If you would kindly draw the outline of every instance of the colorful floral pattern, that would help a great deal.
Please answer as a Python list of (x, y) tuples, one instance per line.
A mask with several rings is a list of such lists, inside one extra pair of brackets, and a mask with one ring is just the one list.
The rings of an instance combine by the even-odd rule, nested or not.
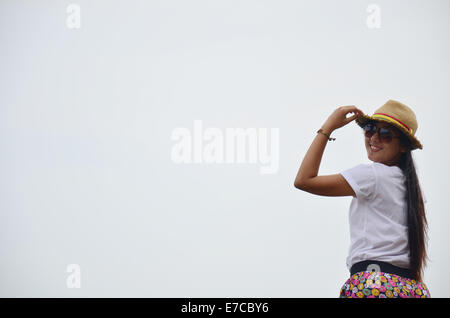
[(425, 284), (412, 279), (392, 274), (381, 272), (375, 272), (363, 271), (352, 276), (345, 282), (340, 291), (340, 298), (423, 298), (431, 297), (430, 293)]

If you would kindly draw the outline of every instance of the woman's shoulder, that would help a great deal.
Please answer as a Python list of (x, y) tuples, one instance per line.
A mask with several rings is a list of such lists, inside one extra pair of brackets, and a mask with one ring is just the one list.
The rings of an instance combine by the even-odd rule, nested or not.
[(377, 162), (373, 162), (368, 165), (372, 165), (375, 169), (384, 171), (397, 172), (402, 172), (401, 168), (399, 166), (393, 165), (394, 166), (387, 165), (383, 163)]
[(372, 178), (378, 177), (382, 177), (403, 178), (404, 174), (400, 167), (396, 166), (390, 166), (382, 163), (376, 162), (370, 161), (372, 162), (358, 164), (342, 172), (346, 174), (361, 175), (372, 176)]
[(372, 162), (370, 165), (372, 166), (377, 176), (382, 176), (400, 179), (403, 181), (404, 175), (404, 174), (401, 168), (397, 166), (390, 166), (382, 163), (376, 162)]

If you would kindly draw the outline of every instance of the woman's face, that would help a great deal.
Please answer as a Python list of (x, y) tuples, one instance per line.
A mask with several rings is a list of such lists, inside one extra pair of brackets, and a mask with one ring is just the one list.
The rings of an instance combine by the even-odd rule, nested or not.
[(402, 133), (398, 129), (388, 123), (378, 122), (374, 121), (377, 127), (381, 127), (386, 128), (390, 130), (394, 137), (390, 142), (387, 142), (379, 139), (378, 132), (373, 134), (370, 138), (365, 136), (365, 144), (368, 157), (371, 161), (382, 163), (390, 166), (397, 165), (398, 167), (402, 153), (406, 151), (406, 148), (400, 144), (400, 138), (396, 138)]

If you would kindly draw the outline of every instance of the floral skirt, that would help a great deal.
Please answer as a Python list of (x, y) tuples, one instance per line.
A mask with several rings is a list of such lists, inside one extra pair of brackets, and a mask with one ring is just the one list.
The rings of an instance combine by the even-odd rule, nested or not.
[(345, 282), (340, 291), (340, 298), (394, 298), (398, 297), (403, 298), (427, 298), (431, 297), (430, 293), (425, 284), (409, 278), (383, 272), (373, 272), (366, 271), (356, 273)]

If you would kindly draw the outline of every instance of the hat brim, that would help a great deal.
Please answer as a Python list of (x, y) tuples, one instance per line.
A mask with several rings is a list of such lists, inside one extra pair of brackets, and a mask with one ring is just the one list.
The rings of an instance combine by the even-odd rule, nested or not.
[(371, 116), (363, 114), (356, 118), (355, 121), (360, 127), (364, 127), (362, 126), (369, 121), (387, 122), (391, 124), (396, 127), (402, 132), (410, 139), (412, 148), (411, 150), (419, 149), (423, 149), (423, 146), (418, 139), (414, 136), (404, 127), (395, 122), (388, 119), (374, 118)]

